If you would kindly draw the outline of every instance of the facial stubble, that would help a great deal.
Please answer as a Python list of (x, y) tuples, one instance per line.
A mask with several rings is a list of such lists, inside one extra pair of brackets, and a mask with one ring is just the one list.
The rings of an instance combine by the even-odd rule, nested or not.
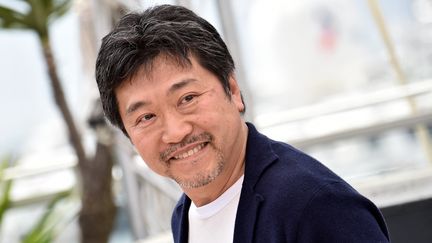
[[(225, 166), (225, 160), (221, 149), (217, 148), (213, 143), (209, 142), (206, 146), (210, 146), (212, 150), (216, 153), (216, 162), (215, 166), (208, 171), (202, 171), (198, 172), (190, 179), (186, 179), (179, 176), (174, 175), (170, 169), (170, 163), (166, 161), (167, 169), (167, 176), (173, 179), (181, 187), (186, 189), (190, 189), (197, 188), (207, 185), (216, 179), (222, 172)], [(205, 161), (200, 161), (200, 163), (205, 163)], [(195, 161), (191, 163), (199, 163)]]

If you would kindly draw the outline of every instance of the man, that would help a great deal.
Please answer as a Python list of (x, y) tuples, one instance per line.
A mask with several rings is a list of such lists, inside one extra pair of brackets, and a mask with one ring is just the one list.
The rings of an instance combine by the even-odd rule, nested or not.
[(172, 229), (175, 242), (234, 242), (238, 243), (253, 242), (332, 242), (388, 242), (388, 235), (385, 223), (378, 209), (340, 178), (316, 160), (286, 144), (271, 140), (258, 132), (252, 124), (244, 122), (242, 115), (245, 108), (234, 73), (234, 63), (225, 44), (213, 26), (189, 10), (178, 6), (163, 5), (151, 8), (141, 13), (132, 13), (123, 17), (113, 31), (103, 39), (96, 66), (96, 77), (105, 114), (112, 124), (120, 128), (133, 144), (142, 158), (154, 172), (177, 181), (184, 193), (173, 213)]

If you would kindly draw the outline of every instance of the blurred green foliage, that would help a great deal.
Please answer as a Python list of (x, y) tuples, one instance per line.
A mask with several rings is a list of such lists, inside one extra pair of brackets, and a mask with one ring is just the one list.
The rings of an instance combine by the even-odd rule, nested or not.
[(9, 167), (11, 162), (11, 160), (9, 156), (7, 156), (2, 159), (0, 163), (0, 227), (1, 227), (3, 219), (3, 217), (10, 204), (10, 194), (12, 186), (12, 180), (4, 180), (4, 173), (5, 169)]
[(27, 3), (29, 11), (25, 12), (21, 12), (12, 8), (0, 5), (0, 27), (4, 28), (25, 29), (30, 29), (36, 31), (40, 36), (47, 35), (49, 23), (53, 20), (65, 14), (69, 9), (71, 5), (72, 1), (70, 0), (21, 0), (17, 2)]
[[(51, 243), (72, 220), (76, 218), (78, 211), (69, 210), (76, 205), (73, 195), (73, 189), (65, 191), (62, 191), (56, 194), (48, 203), (41, 217), (37, 220), (32, 228), (23, 237), (21, 243)], [(5, 213), (13, 207), (11, 197), (12, 186), (14, 183), (14, 179), (5, 178), (6, 170), (14, 166), (15, 161), (10, 158), (10, 156), (5, 156), (0, 161), (0, 231), (3, 222)], [(68, 203), (72, 200), (72, 204)]]
[(30, 231), (28, 234), (26, 234), (21, 243), (49, 243), (53, 241), (63, 229), (65, 225), (61, 223), (64, 219), (65, 215), (63, 215), (61, 211), (57, 210), (56, 206), (64, 199), (71, 195), (71, 191), (66, 191), (58, 194), (50, 201), (46, 208), (45, 212)]

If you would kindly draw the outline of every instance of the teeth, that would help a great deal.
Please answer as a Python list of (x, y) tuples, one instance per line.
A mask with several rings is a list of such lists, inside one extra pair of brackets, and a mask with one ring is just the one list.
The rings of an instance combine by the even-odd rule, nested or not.
[(193, 155), (194, 154), (201, 150), (204, 146), (205, 145), (201, 144), (197, 146), (192, 149), (191, 149), (188, 151), (178, 155), (174, 156), (175, 159), (183, 159)]

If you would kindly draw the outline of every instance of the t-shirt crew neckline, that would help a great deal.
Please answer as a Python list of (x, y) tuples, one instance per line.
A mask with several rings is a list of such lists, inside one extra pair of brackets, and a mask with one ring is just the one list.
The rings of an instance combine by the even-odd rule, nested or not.
[(201, 219), (205, 219), (210, 217), (216, 214), (231, 202), (241, 191), (244, 175), (242, 175), (233, 185), (220, 196), (215, 200), (207, 204), (200, 207), (197, 207), (192, 201), (190, 209), (190, 213), (194, 214), (195, 217)]

